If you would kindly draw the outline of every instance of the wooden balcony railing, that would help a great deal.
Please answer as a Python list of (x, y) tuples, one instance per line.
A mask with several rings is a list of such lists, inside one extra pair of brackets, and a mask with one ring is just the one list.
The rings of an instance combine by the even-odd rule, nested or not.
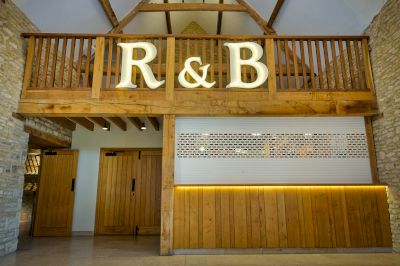
[[(164, 92), (169, 100), (173, 99), (174, 92), (184, 91), (199, 92), (208, 91), (208, 93), (216, 91), (228, 93), (243, 91), (244, 89), (225, 88), (229, 82), (230, 70), (229, 50), (223, 43), (230, 42), (255, 42), (263, 47), (264, 54), (260, 61), (267, 65), (269, 72), (268, 80), (257, 88), (244, 91), (249, 93), (262, 92), (272, 96), (287, 95), (294, 92), (293, 97), (299, 97), (300, 93), (307, 95), (320, 95), (332, 99), (332, 93), (341, 93), (342, 100), (344, 93), (351, 96), (345, 100), (371, 100), (374, 95), (374, 89), (366, 36), (301, 36), (236, 36), (190, 35), (183, 36), (157, 35), (85, 34), (53, 34), (36, 33), (23, 35), (28, 41), (25, 75), (21, 99), (62, 99), (66, 95), (73, 99), (101, 99), (117, 95), (124, 95), (130, 99), (129, 93), (151, 93)], [(157, 49), (157, 56), (150, 65), (157, 80), (166, 80), (165, 84), (153, 91), (148, 88), (140, 70), (136, 66), (132, 66), (132, 82), (138, 85), (137, 89), (115, 88), (121, 77), (121, 60), (122, 52), (117, 43), (137, 42), (138, 41), (152, 42)], [(216, 85), (210, 89), (199, 88), (193, 89), (182, 88), (177, 79), (186, 59), (194, 56), (202, 57), (202, 64), (210, 64), (207, 76), (207, 82), (216, 81)], [(242, 66), (242, 81), (247, 82), (255, 81), (256, 76), (255, 70), (249, 66)], [(141, 59), (145, 53), (138, 48), (134, 52), (133, 59)], [(249, 51), (243, 50), (242, 59), (250, 56)], [(194, 66), (197, 71), (199, 66)]]

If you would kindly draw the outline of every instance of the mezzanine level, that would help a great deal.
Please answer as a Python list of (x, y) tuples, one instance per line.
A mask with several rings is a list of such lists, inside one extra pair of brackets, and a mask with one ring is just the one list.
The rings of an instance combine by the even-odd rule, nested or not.
[[(25, 75), (18, 112), (27, 116), (96, 116), (158, 115), (165, 114), (188, 115), (255, 115), (270, 116), (285, 115), (356, 115), (369, 116), (376, 113), (376, 101), (369, 55), (367, 36), (282, 36), (270, 35), (260, 36), (188, 35), (136, 35), (114, 34), (61, 34), (31, 33), (22, 35), (28, 40)], [(268, 79), (261, 85), (251, 89), (235, 88), (226, 88), (230, 81), (232, 68), (229, 49), (224, 43), (251, 42), (262, 46), (263, 54), (260, 60), (268, 69)], [(132, 65), (131, 74), (132, 84), (137, 84), (137, 88), (116, 88), (121, 79), (122, 48), (117, 43), (132, 43), (141, 41), (153, 44), (157, 52), (155, 58), (148, 64), (156, 80), (165, 80), (164, 84), (155, 89), (150, 89), (142, 72), (138, 66)], [(178, 75), (184, 68), (185, 60), (191, 57), (200, 57), (203, 65), (210, 64), (204, 81), (216, 83), (212, 88), (184, 88), (178, 80)], [(252, 83), (257, 77), (257, 72), (253, 67), (241, 65), (240, 78), (245, 83)], [(133, 49), (133, 60), (142, 60), (145, 52), (141, 49)], [(241, 59), (252, 57), (249, 49), (241, 49)], [(201, 76), (200, 64), (194, 63), (192, 68)], [(186, 73), (187, 82), (194, 82), (192, 77)]]

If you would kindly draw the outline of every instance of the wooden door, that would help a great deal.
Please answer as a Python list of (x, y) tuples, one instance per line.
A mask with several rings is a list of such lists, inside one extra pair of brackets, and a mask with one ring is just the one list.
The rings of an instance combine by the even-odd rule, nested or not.
[(34, 225), (34, 236), (70, 236), (72, 229), (72, 216), (74, 204), (74, 195), (76, 178), (78, 150), (54, 150), (52, 151), (45, 151), (42, 160), (41, 171), (39, 183), (38, 197)]
[(154, 235), (160, 233), (161, 180), (161, 149), (147, 149), (141, 150), (131, 149), (102, 149), (101, 152), (99, 178), (97, 200), (96, 223), (95, 234), (141, 234)]
[(162, 150), (144, 150), (140, 152), (139, 160), (137, 162), (138, 166), (137, 171), (137, 178), (136, 182), (137, 184), (135, 194), (135, 224), (136, 234), (143, 235), (160, 235), (161, 215), (161, 164)]
[(138, 156), (138, 152), (131, 150), (121, 150), (115, 151), (102, 149), (101, 153), (99, 173), (96, 218), (96, 223), (95, 234), (133, 234), (134, 228), (132, 225), (134, 210), (130, 207), (134, 205), (134, 181), (135, 160)]

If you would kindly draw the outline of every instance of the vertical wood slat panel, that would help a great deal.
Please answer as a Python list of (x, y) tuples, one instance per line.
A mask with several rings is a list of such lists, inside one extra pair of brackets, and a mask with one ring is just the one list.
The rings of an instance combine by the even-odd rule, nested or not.
[(386, 194), (385, 187), (331, 187), (327, 186), (317, 187), (256, 187), (242, 186), (240, 187), (181, 187), (175, 188), (174, 222), (174, 248), (298, 248), (305, 247), (309, 248), (384, 247), (391, 246), (391, 238)]

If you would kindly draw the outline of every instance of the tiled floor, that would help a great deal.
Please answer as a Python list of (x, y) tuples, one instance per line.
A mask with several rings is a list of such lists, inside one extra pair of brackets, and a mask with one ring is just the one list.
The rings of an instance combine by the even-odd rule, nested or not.
[(21, 245), (22, 249), (15, 253), (4, 257), (0, 257), (0, 266), (13, 265), (25, 265), (29, 266), (40, 265), (40, 266), (51, 265), (61, 266), (66, 265), (94, 265), (98, 266), (107, 265), (138, 265), (142, 266), (149, 265), (160, 265), (164, 266), (175, 265), (262, 265), (281, 265), (290, 266), (294, 265), (309, 266), (316, 265), (325, 266), (338, 265), (343, 266), (347, 265), (352, 266), (362, 265), (368, 266), (377, 265), (400, 266), (400, 255), (388, 254), (302, 254), (234, 255), (186, 255), (163, 257), (158, 256), (159, 244), (159, 237), (140, 237), (136, 239), (132, 237), (74, 237), (72, 238), (36, 238), (29, 244)]

